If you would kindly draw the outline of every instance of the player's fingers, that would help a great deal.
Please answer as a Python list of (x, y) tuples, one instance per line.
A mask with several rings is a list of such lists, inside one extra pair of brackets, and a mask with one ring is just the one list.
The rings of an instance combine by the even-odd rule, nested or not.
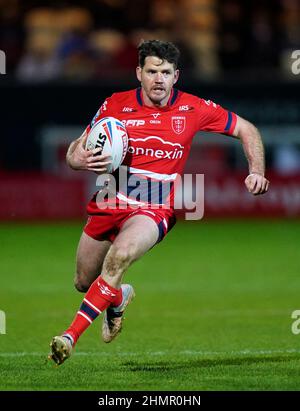
[(266, 179), (264, 178), (259, 180), (255, 189), (253, 193), (255, 195), (262, 194), (268, 191), (269, 181)]
[(81, 143), (80, 145), (79, 143), (75, 149), (76, 155), (84, 159), (88, 158), (90, 155), (90, 151), (86, 150), (84, 145)]
[(101, 157), (101, 160), (111, 160), (112, 158), (110, 154), (105, 154), (98, 156)]
[(88, 166), (91, 167), (105, 167), (110, 164), (111, 164), (111, 161), (106, 162), (100, 161), (93, 161), (89, 162)]
[(256, 178), (253, 176), (248, 176), (245, 181), (247, 188), (250, 193), (254, 193), (254, 192), (257, 182)]
[(263, 177), (258, 175), (249, 175), (245, 180), (245, 184), (249, 192), (255, 195), (261, 194), (265, 193), (268, 189), (269, 185), (269, 181)]
[(262, 187), (261, 194), (266, 193), (268, 190), (269, 185), (269, 181), (266, 179), (265, 179)]
[(111, 158), (109, 155), (99, 155), (97, 156), (90, 156), (89, 159), (91, 159), (93, 161), (111, 162), (112, 159)]
[(259, 183), (255, 189), (252, 194), (254, 194), (256, 196), (260, 194), (264, 193), (264, 192), (261, 185)]
[(100, 162), (104, 164), (108, 164), (112, 162), (110, 157), (96, 156), (90, 156), (87, 158), (87, 162), (89, 163), (93, 163)]
[(85, 148), (88, 135), (89, 134), (85, 131), (82, 136), (82, 147)]
[(265, 192), (266, 185), (267, 181), (263, 176), (259, 176), (258, 178), (257, 176), (257, 181), (255, 189), (255, 194), (260, 194), (264, 192)]
[(91, 151), (92, 155), (94, 155), (94, 156), (99, 153), (101, 154), (102, 150), (102, 147), (97, 147), (99, 148), (96, 148), (92, 150)]
[(110, 159), (111, 158), (110, 154), (101, 154), (102, 150), (102, 148), (100, 147), (97, 148), (90, 151), (89, 152), (90, 155), (94, 157), (98, 154), (98, 156), (96, 157), (98, 157), (102, 160), (106, 159)]
[(95, 171), (94, 169), (94, 173), (96, 173), (98, 175), (109, 175), (110, 174), (107, 170), (103, 171)]
[(93, 171), (97, 173), (107, 173), (108, 169), (107, 171), (107, 167), (88, 167), (87, 170), (89, 171)]
[(262, 185), (263, 184), (259, 181), (257, 181), (255, 186), (253, 190), (252, 189), (252, 194), (257, 195), (261, 193)]
[(249, 191), (250, 191), (251, 183), (252, 181), (251, 176), (247, 176), (245, 180), (245, 184), (248, 190)]
[(93, 155), (91, 151), (88, 153), (88, 157), (87, 157), (89, 161), (107, 161), (111, 160), (111, 157), (109, 155), (105, 154), (103, 155), (101, 154), (97, 156), (98, 155)]

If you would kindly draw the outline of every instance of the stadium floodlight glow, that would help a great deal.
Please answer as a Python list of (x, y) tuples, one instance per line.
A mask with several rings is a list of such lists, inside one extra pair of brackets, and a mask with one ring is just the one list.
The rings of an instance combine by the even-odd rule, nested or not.
[(2, 50), (0, 50), (0, 74), (6, 74), (6, 55), (4, 51)]
[(0, 334), (6, 334), (6, 316), (4, 311), (0, 310)]

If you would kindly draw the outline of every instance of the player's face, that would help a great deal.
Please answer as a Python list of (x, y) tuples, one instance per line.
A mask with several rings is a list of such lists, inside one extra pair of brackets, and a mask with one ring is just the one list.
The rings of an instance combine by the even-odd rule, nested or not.
[(179, 78), (179, 70), (175, 70), (173, 64), (154, 56), (149, 56), (145, 58), (145, 63), (143, 67), (138, 67), (136, 72), (138, 80), (141, 82), (143, 97), (146, 105), (155, 106), (165, 106), (167, 103), (173, 86)]

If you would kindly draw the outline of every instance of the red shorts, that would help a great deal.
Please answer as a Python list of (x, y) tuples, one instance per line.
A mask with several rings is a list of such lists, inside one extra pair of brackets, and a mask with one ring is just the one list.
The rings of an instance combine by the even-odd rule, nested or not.
[[(120, 230), (123, 224), (131, 217), (137, 215), (145, 215), (153, 219), (153, 220), (157, 225), (159, 232), (157, 243), (161, 241), (167, 233), (176, 224), (176, 218), (173, 210), (167, 209), (157, 209), (136, 208), (128, 207), (125, 209), (118, 208), (114, 209), (106, 208), (102, 210), (98, 209), (96, 213), (90, 213), (86, 224), (83, 231), (89, 236), (99, 241), (106, 240), (113, 242)], [(90, 207), (91, 202), (87, 207), (88, 212), (95, 207)]]

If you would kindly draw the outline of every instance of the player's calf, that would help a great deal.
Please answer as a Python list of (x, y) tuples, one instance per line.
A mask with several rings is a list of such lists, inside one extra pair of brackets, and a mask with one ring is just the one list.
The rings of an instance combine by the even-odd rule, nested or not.
[(111, 285), (115, 287), (119, 285), (122, 279), (123, 274), (135, 259), (136, 253), (136, 246), (129, 244), (120, 246), (116, 244), (113, 244), (110, 249), (104, 261), (103, 268), (101, 276)]

